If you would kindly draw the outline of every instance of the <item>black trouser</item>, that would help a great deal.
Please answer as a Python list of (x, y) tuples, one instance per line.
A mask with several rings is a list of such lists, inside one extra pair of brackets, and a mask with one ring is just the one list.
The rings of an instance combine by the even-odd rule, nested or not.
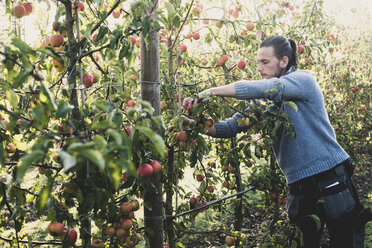
[(299, 181), (293, 184), (289, 185), (289, 195), (287, 201), (288, 213), (291, 223), (297, 225), (302, 232), (304, 248), (313, 248), (320, 247), (320, 240), (324, 225), (328, 228), (330, 235), (330, 248), (360, 248), (364, 247), (364, 227), (357, 229), (355, 226), (355, 218), (361, 207), (353, 182), (350, 176), (345, 169), (347, 165), (350, 161), (345, 161), (331, 170), (316, 175)]

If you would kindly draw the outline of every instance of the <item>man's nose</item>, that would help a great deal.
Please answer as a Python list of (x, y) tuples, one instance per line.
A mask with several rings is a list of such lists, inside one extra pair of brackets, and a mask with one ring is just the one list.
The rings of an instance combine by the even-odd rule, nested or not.
[(263, 68), (259, 63), (257, 67), (258, 72), (262, 72)]

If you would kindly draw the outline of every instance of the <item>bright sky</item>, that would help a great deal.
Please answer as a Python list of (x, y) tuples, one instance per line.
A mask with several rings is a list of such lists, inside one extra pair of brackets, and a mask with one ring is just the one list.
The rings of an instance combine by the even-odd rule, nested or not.
[[(372, 0), (324, 0), (324, 11), (335, 15), (335, 21), (341, 24), (356, 26), (362, 30), (368, 30), (372, 31), (371, 25), (372, 21)], [(25, 26), (25, 40), (32, 45), (39, 45), (41, 40), (40, 35), (37, 31), (36, 24), (38, 22), (44, 26), (42, 22), (47, 22), (45, 13), (48, 13), (49, 19), (49, 23), (46, 27), (46, 31), (47, 33), (51, 32), (51, 24), (53, 21), (55, 13), (55, 9), (52, 5), (48, 7), (45, 3), (38, 4), (34, 1), (30, 0), (34, 5), (35, 10), (31, 15), (20, 19), (21, 24)], [(0, 18), (0, 31), (4, 30), (5, 25), (9, 25), (4, 18)], [(243, 3), (249, 4), (252, 0), (241, 0), (242, 5)], [(203, 0), (199, 1), (203, 4)], [(1, 12), (0, 16), (4, 16)], [(1, 2), (0, 5), (5, 4)], [(111, 17), (112, 20), (115, 20)], [(290, 2), (290, 0), (286, 0)]]

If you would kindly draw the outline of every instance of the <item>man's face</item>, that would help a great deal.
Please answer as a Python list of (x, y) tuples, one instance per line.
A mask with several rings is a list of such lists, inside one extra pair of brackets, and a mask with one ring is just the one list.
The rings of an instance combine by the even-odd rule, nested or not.
[(286, 62), (287, 58), (288, 57), (285, 57), (281, 60), (279, 60), (275, 57), (274, 52), (274, 48), (271, 46), (267, 47), (262, 47), (258, 49), (257, 59), (257, 63), (258, 63), (257, 69), (263, 79), (269, 79), (273, 77), (279, 77), (285, 74), (285, 69), (288, 63)]

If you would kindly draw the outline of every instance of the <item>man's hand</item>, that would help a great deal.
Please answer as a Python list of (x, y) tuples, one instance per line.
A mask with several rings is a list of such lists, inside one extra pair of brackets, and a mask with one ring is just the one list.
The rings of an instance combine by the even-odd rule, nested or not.
[(188, 113), (192, 112), (192, 110), (196, 105), (198, 102), (198, 98), (185, 98), (183, 101), (182, 107), (183, 105), (184, 112), (188, 112)]

